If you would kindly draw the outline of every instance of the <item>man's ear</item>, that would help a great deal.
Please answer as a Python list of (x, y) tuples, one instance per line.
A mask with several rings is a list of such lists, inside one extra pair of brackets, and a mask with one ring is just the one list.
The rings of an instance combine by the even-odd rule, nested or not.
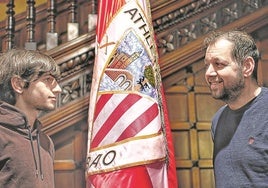
[(244, 62), (244, 72), (243, 72), (245, 77), (250, 77), (252, 74), (255, 66), (255, 62), (253, 58), (251, 57), (247, 57)]
[(15, 92), (16, 93), (20, 94), (23, 93), (24, 86), (25, 82), (18, 76), (15, 76), (11, 78), (11, 84)]

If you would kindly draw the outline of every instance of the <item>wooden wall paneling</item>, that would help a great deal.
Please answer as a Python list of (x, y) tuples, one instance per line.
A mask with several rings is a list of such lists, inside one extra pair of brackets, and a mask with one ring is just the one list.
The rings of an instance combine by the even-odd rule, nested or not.
[(55, 174), (55, 186), (58, 187), (79, 188), (85, 187), (85, 161), (86, 157), (87, 139), (87, 121), (85, 118), (84, 120), (75, 124), (52, 136), (55, 146), (55, 150), (56, 150), (54, 166)]
[(74, 127), (68, 127), (68, 128), (62, 131), (56, 135), (53, 135), (52, 139), (53, 139), (55, 146), (56, 153), (55, 154), (55, 159), (54, 163), (55, 163), (54, 167), (55, 177), (55, 186), (58, 187), (68, 187), (72, 188), (75, 186), (74, 173), (74, 172), (76, 168), (74, 157), (74, 136), (75, 138), (74, 131)]
[(268, 78), (267, 74), (268, 66), (268, 59), (262, 59), (261, 62), (260, 66), (261, 66), (260, 72), (259, 74), (260, 76), (259, 81), (260, 81), (259, 83), (264, 86), (268, 87)]
[(199, 170), (198, 166), (199, 160), (198, 144), (197, 135), (198, 133), (196, 127), (196, 114), (195, 105), (196, 101), (195, 101), (194, 82), (194, 76), (192, 75), (188, 75), (186, 83), (187, 85), (188, 91), (187, 96), (188, 94), (188, 102), (189, 110), (188, 115), (189, 113), (189, 120), (190, 126), (191, 126), (189, 131), (190, 135), (190, 139), (191, 147), (190, 145), (191, 156), (190, 160), (192, 161), (192, 170), (191, 168), (192, 173), (192, 177), (193, 187), (198, 188), (200, 184)]
[(75, 161), (77, 161), (76, 166), (76, 172), (74, 175), (75, 185), (80, 185), (80, 187), (85, 187), (85, 165), (87, 146), (87, 128), (88, 124), (87, 123), (87, 119), (84, 119), (84, 120), (80, 125), (75, 127), (76, 136), (75, 137), (74, 142), (74, 146), (75, 150), (74, 157)]
[[(189, 132), (190, 126), (188, 122), (189, 117), (188, 116), (188, 105), (187, 94), (188, 90), (186, 86), (182, 84), (181, 85), (172, 87), (166, 90), (165, 94), (167, 101), (167, 105), (169, 113), (170, 124), (171, 126), (173, 138), (176, 161), (177, 171), (177, 178), (179, 179), (179, 184), (185, 187), (191, 187), (191, 174), (190, 170), (192, 165), (191, 161), (189, 160), (191, 155), (190, 148), (190, 137)], [(180, 181), (182, 178), (184, 182)]]
[(267, 87), (268, 85), (268, 77), (266, 73), (268, 69), (268, 36), (267, 34), (268, 26), (264, 26), (264, 27), (259, 29), (253, 33), (253, 36), (256, 40), (257, 38), (257, 44), (260, 51), (261, 57), (259, 64), (258, 71), (258, 80), (260, 84)]

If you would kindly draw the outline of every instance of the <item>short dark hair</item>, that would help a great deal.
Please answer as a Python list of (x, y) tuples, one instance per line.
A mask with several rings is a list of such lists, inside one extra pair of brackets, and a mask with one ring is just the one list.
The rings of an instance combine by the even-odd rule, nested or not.
[(254, 40), (250, 35), (243, 31), (233, 30), (234, 31), (221, 32), (223, 31), (212, 32), (206, 39), (205, 37), (204, 43), (206, 48), (210, 45), (215, 43), (216, 42), (220, 39), (225, 39), (229, 41), (233, 44), (232, 55), (235, 61), (240, 64), (241, 66), (244, 61), (249, 56), (253, 58), (255, 62), (255, 65), (252, 76), (256, 81), (257, 79), (258, 62), (260, 58), (260, 54), (258, 49)]
[(12, 87), (11, 82), (11, 78), (15, 76), (19, 77), (25, 81), (25, 88), (27, 88), (33, 79), (37, 79), (45, 73), (49, 73), (50, 74), (57, 79), (60, 77), (60, 70), (54, 59), (47, 55), (41, 52), (32, 50), (16, 49), (12, 49), (4, 53), (0, 54), (0, 100), (1, 100), (13, 105), (16, 103), (15, 93)]

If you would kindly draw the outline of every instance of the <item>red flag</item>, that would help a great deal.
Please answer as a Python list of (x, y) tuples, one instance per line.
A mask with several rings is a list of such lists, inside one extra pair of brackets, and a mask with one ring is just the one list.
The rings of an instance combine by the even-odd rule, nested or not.
[(89, 114), (89, 127), (88, 142), (87, 165), (86, 173), (87, 177), (87, 187), (92, 188), (133, 188), (177, 188), (175, 161), (171, 133), (167, 116), (166, 105), (162, 87), (158, 62), (158, 55), (152, 25), (149, 1), (145, 0), (99, 0), (96, 46), (96, 55), (90, 99)]

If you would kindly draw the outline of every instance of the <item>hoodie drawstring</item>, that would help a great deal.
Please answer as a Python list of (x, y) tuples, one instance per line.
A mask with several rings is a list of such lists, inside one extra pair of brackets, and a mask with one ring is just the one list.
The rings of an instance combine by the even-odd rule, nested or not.
[(31, 147), (33, 155), (35, 165), (36, 173), (37, 178), (39, 173), (40, 173), (40, 174), (42, 181), (44, 176), (43, 175), (42, 169), (41, 156), (40, 149), (40, 145), (39, 130), (37, 133), (37, 140), (38, 150), (39, 164), (40, 172), (38, 172), (38, 167), (36, 158), (34, 148), (33, 142), (33, 138), (31, 132), (31, 128), (32, 127), (28, 126), (27, 127), (29, 134), (29, 136), (31, 144)]
[(42, 162), (41, 157), (40, 146), (41, 148), (40, 142), (39, 131), (38, 129), (37, 136), (38, 150), (39, 163), (40, 171), (41, 179), (43, 180), (44, 179), (42, 167)]

